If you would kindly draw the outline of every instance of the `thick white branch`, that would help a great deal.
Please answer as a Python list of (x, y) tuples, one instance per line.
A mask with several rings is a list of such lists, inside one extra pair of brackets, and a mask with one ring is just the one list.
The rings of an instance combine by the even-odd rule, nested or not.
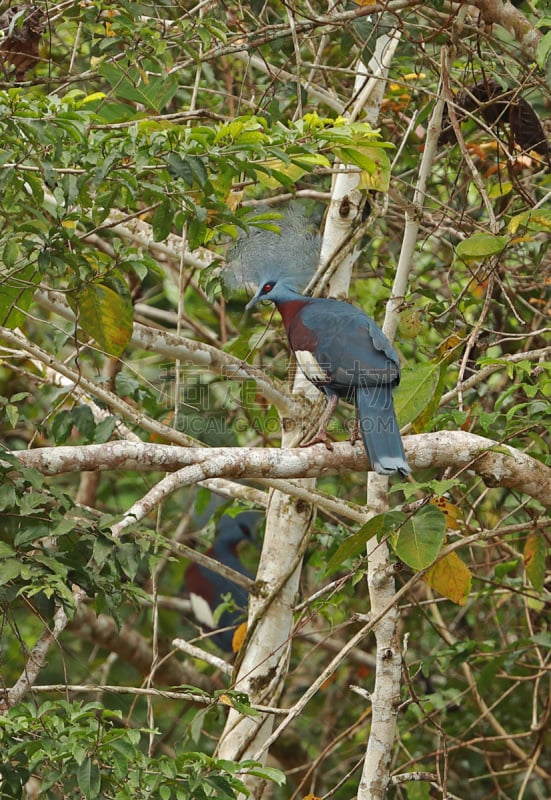
[[(48, 476), (83, 470), (118, 470), (129, 469), (139, 471), (165, 470), (169, 472), (189, 468), (184, 481), (179, 486), (212, 477), (255, 478), (302, 478), (363, 471), (369, 467), (362, 445), (351, 446), (349, 442), (334, 443), (331, 451), (321, 444), (305, 448), (274, 449), (260, 448), (191, 448), (169, 445), (127, 442), (110, 442), (105, 444), (51, 447), (12, 452), (22, 465), (33, 467)], [(461, 470), (469, 469), (480, 475), (489, 486), (515, 489), (536, 499), (545, 505), (551, 505), (551, 468), (517, 449), (465, 431), (442, 431), (403, 437), (409, 463), (416, 472), (429, 468)]]

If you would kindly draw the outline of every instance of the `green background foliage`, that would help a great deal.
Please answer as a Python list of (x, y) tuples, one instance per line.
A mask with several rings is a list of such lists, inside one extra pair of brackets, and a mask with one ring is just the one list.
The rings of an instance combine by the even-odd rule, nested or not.
[[(237, 798), (247, 773), (267, 779), (277, 800), (314, 794), (343, 800), (355, 795), (370, 715), (349, 692), (349, 684), (370, 683), (373, 673), (372, 641), (367, 639), (275, 744), (269, 768), (218, 760), (214, 750), (224, 722), (227, 676), (170, 650), (171, 639), (199, 634), (188, 607), (175, 608), (188, 559), (177, 552), (174, 538), (204, 551), (213, 534), (208, 490), (175, 492), (158, 511), (113, 538), (110, 526), (163, 477), (160, 469), (47, 476), (6, 454), (28, 448), (101, 444), (121, 438), (178, 443), (176, 433), (206, 445), (278, 447), (282, 430), (277, 412), (252, 381), (232, 381), (230, 372), (187, 362), (132, 337), (138, 324), (201, 343), (257, 366), (286, 388), (290, 360), (280, 323), (266, 329), (267, 312), (244, 318), (245, 292), (227, 290), (218, 274), (228, 247), (263, 200), (278, 206), (298, 195), (318, 222), (329, 202), (333, 169), (341, 158), (358, 168), (369, 207), (380, 208), (364, 235), (349, 296), (380, 323), (395, 271), (428, 124), (441, 77), (441, 48), (451, 51), (450, 97), (490, 78), (527, 100), (536, 121), (549, 116), (549, 23), (541, 0), (523, 4), (520, 11), (542, 34), (535, 63), (505, 26), (481, 24), (474, 10), (460, 21), (441, 2), (368, 17), (362, 5), (335, 3), (331, 25), (310, 5), (97, 2), (37, 6), (49, 17), (34, 60), (22, 78), (4, 50), (0, 90), (0, 321), (8, 333), (18, 328), (35, 349), (22, 350), (0, 336), (1, 530), (0, 534), (1, 674), (5, 695), (24, 671), (30, 651), (62, 607), (71, 623), (50, 649), (33, 691), (0, 718), (0, 797), (17, 798), (31, 777), (44, 797)], [(362, 552), (372, 535), (389, 541), (399, 583), (423, 573), (400, 602), (400, 634), (409, 641), (392, 772), (437, 772), (451, 796), (545, 799), (551, 793), (549, 732), (548, 525), (543, 504), (522, 491), (488, 486), (472, 470), (431, 467), (392, 487), (391, 510), (363, 526), (320, 512), (306, 557), (289, 675), (282, 702), (289, 706), (354, 632), (369, 606)], [(549, 314), (551, 305), (549, 156), (521, 152), (502, 119), (492, 126), (477, 109), (461, 121), (462, 141), (440, 145), (427, 188), (410, 286), (403, 301), (396, 344), (405, 369), (395, 402), (400, 423), (415, 433), (463, 429), (516, 448), (549, 466), (550, 389)], [(402, 30), (376, 132), (363, 120), (348, 121), (357, 57), (370, 58), (377, 35), (395, 23)], [(319, 479), (318, 490), (361, 506), (365, 500), (365, 474), (342, 474)], [(410, 800), (437, 796), (425, 781), (390, 787), (389, 795)], [(135, 692), (138, 688), (174, 688), (184, 684), (213, 702)], [(332, 422), (335, 438), (345, 438), (353, 412), (344, 405)], [(99, 631), (98, 619), (114, 621), (119, 649)], [(151, 673), (151, 661), (170, 655), (173, 673)], [(259, 556), (252, 545), (242, 556), (253, 570)], [(76, 609), (74, 586), (86, 593), (84, 608)], [(430, 567), (442, 547), (451, 547), (440, 566)], [(254, 713), (245, 698), (232, 698), (244, 712)], [(301, 631), (305, 625), (319, 637), (317, 645)]]

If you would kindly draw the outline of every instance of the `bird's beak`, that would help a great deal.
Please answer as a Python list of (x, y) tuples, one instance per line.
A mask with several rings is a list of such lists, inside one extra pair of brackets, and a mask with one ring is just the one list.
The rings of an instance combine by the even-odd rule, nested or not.
[(260, 298), (260, 288), (255, 295), (253, 297), (247, 304), (245, 308), (246, 311), (249, 311), (251, 309), (259, 302)]

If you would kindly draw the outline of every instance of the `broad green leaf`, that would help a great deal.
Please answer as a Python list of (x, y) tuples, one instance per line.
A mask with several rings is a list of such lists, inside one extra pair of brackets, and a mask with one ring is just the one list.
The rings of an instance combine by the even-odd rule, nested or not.
[(551, 49), (551, 31), (547, 31), (538, 42), (536, 50), (536, 60), (539, 67), (542, 71), (545, 69), (546, 63), (550, 57)]
[(292, 156), (291, 161), (301, 166), (305, 167), (310, 172), (314, 167), (319, 166), (327, 168), (331, 167), (331, 163), (327, 158), (327, 157), (320, 153), (304, 153), (297, 156)]
[(14, 485), (10, 481), (3, 479), (0, 483), (0, 511), (14, 506), (17, 502), (17, 493)]
[(185, 159), (183, 159), (178, 153), (170, 153), (167, 157), (167, 169), (172, 176), (176, 178), (182, 178), (188, 187), (192, 187), (194, 178), (190, 163)]
[(8, 544), (4, 542), (0, 541), (0, 558), (5, 558), (8, 556), (14, 556), (15, 552), (12, 547)]
[(400, 384), (394, 394), (394, 405), (400, 427), (417, 420), (428, 406), (436, 406), (440, 398), (439, 386), (442, 370), (441, 364), (433, 361), (418, 364), (403, 371)]
[(428, 781), (413, 780), (405, 783), (404, 787), (406, 794), (407, 800), (430, 800), (430, 785)]
[(73, 420), (71, 412), (67, 410), (61, 410), (53, 419), (51, 425), (51, 432), (56, 444), (62, 444), (67, 440), (71, 433), (73, 424)]
[(444, 514), (432, 504), (423, 506), (404, 522), (391, 536), (391, 543), (396, 554), (402, 561), (415, 570), (420, 570), (430, 565), (438, 555), (445, 537), (446, 524)]
[(508, 237), (483, 233), (476, 233), (459, 243), (456, 248), (456, 252), (457, 256), (464, 260), (485, 258), (500, 253), (507, 245), (509, 241)]
[(278, 159), (270, 159), (258, 165), (257, 166), (257, 176), (260, 183), (267, 188), (272, 189), (278, 188), (281, 185), (288, 185), (294, 183), (300, 179), (308, 170), (296, 163), (286, 164), (282, 161)]
[(511, 192), (513, 188), (513, 184), (509, 181), (500, 181), (494, 185), (488, 193), (488, 196), (492, 199), (500, 198), (507, 195)]
[(257, 764), (253, 765), (252, 768), (247, 768), (247, 762), (242, 762), (240, 766), (247, 769), (247, 774), (259, 777), (274, 782), (278, 785), (282, 785), (286, 783), (287, 779), (285, 773), (279, 769), (272, 767), (268, 767)]
[(111, 356), (119, 357), (129, 343), (132, 333), (133, 311), (131, 299), (127, 290), (123, 293), (116, 291), (105, 283), (99, 281), (88, 284), (85, 289), (78, 294), (76, 301), (79, 312), (79, 323), (86, 334), (95, 339), (100, 346)]
[(19, 417), (19, 410), (17, 406), (9, 403), (5, 407), (5, 412), (11, 427), (14, 429), (18, 423)]
[(10, 558), (2, 561), (0, 572), (0, 586), (6, 584), (20, 575), (23, 568), (23, 565), (19, 559), (14, 558)]
[(524, 564), (527, 576), (535, 590), (541, 593), (544, 587), (547, 551), (546, 540), (540, 533), (534, 532), (529, 535), (526, 540), (523, 553)]
[(202, 735), (206, 716), (209, 711), (208, 707), (199, 710), (193, 717), (190, 726), (190, 736), (193, 742), (197, 743)]
[(133, 103), (138, 103), (157, 112), (161, 111), (172, 98), (178, 89), (178, 82), (174, 75), (153, 76), (148, 74), (146, 70), (126, 63), (116, 64), (109, 62), (104, 62), (99, 69), (100, 74), (104, 76), (113, 88), (113, 95)]
[(114, 430), (117, 421), (115, 417), (110, 416), (97, 424), (94, 431), (93, 442), (98, 444), (107, 442), (110, 438)]
[[(0, 269), (0, 324), (8, 328), (17, 328), (23, 324), (35, 293), (39, 276), (33, 265), (28, 265), (20, 269), (15, 270), (7, 275)], [(13, 256), (13, 245), (6, 244), (3, 255), (4, 260)]]
[(368, 540), (375, 536), (379, 538), (394, 530), (406, 520), (406, 515), (399, 511), (393, 511), (377, 515), (373, 517), (366, 523), (354, 534), (341, 543), (329, 561), (326, 568), (326, 575), (340, 568), (345, 561), (358, 555), (363, 551)]
[(91, 758), (86, 758), (77, 769), (77, 780), (79, 788), (86, 800), (94, 800), (94, 798), (99, 797), (101, 785), (101, 777), (98, 766)]
[(208, 180), (208, 174), (202, 159), (196, 156), (188, 155), (187, 157), (187, 161), (189, 165), (193, 176), (198, 186), (202, 188), (204, 187)]
[(91, 441), (95, 430), (95, 422), (93, 414), (89, 406), (82, 405), (80, 406), (76, 406), (71, 412), (74, 425), (82, 436), (89, 441)]
[(158, 242), (166, 239), (171, 230), (173, 222), (173, 218), (170, 201), (167, 199), (162, 202), (157, 208), (154, 213), (151, 221), (154, 241)]
[[(223, 347), (224, 352), (226, 352), (236, 357), (236, 358), (245, 359), (250, 355), (252, 350), (254, 350), (254, 345), (251, 341), (252, 338), (249, 330), (245, 330), (236, 337), (227, 342)], [(231, 369), (227, 368), (227, 375), (231, 378)], [(265, 332), (263, 328), (261, 335), (264, 335)]]
[(390, 179), (390, 161), (385, 151), (380, 147), (373, 145), (371, 146), (341, 147), (335, 149), (335, 153), (342, 162), (358, 166), (362, 171), (360, 178), (360, 188), (387, 192)]
[(258, 712), (251, 707), (249, 698), (247, 694), (243, 692), (224, 690), (214, 692), (214, 695), (219, 701), (236, 709), (242, 714), (249, 716), (258, 716)]
[(425, 581), (441, 595), (460, 605), (465, 605), (471, 589), (472, 575), (468, 567), (455, 552), (451, 552), (439, 560), (432, 566), (424, 577)]
[(8, 239), (4, 247), (2, 258), (3, 263), (6, 268), (11, 269), (14, 267), (20, 252), (18, 244), (16, 238), (12, 238)]

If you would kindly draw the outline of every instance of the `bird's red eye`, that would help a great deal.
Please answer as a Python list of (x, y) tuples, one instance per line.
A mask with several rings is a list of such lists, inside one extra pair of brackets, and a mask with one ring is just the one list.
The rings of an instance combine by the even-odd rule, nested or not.
[(274, 284), (272, 283), (265, 283), (262, 289), (262, 293), (265, 294), (270, 292), (273, 288)]

